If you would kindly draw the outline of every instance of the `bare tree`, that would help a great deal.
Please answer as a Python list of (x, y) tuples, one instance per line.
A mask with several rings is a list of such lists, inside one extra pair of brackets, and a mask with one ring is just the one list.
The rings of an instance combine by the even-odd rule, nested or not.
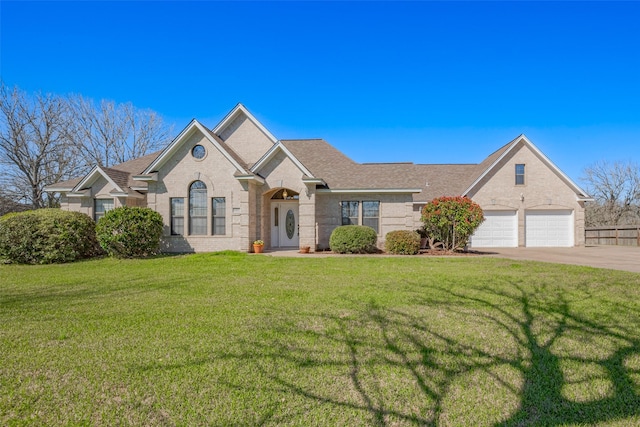
[(56, 201), (43, 191), (45, 186), (65, 179), (78, 173), (79, 162), (73, 136), (69, 132), (71, 125), (71, 114), (65, 99), (57, 96), (40, 94), (30, 97), (16, 88), (11, 89), (0, 82), (0, 164), (2, 168), (0, 179), (4, 194), (13, 201), (31, 205), (35, 208), (55, 205)]
[(75, 126), (74, 131), (78, 140), (77, 144), (81, 149), (82, 156), (87, 164), (97, 164), (101, 166), (110, 166), (118, 161), (114, 159), (118, 143), (126, 137), (126, 116), (117, 110), (115, 103), (111, 101), (102, 101), (97, 107), (93, 100), (78, 96), (71, 99), (71, 103), (75, 118), (74, 122)]
[(595, 203), (587, 207), (587, 225), (591, 226), (604, 225), (619, 225), (637, 221), (640, 203), (640, 169), (636, 163), (618, 161), (611, 163), (604, 161), (600, 161), (584, 169), (584, 175), (582, 179), (587, 185), (588, 192), (595, 198)]
[(158, 149), (166, 144), (170, 138), (170, 130), (158, 114), (150, 110), (136, 109), (131, 103), (117, 104), (113, 101), (103, 100), (97, 105), (93, 100), (77, 96), (71, 100), (75, 115), (75, 132), (79, 139), (78, 144), (82, 149), (83, 157), (88, 164), (96, 164), (107, 167), (142, 156)]
[(165, 124), (161, 116), (150, 110), (137, 109), (130, 103), (120, 104), (104, 100), (97, 104), (92, 100), (77, 96), (67, 97), (37, 94), (31, 97), (17, 88), (10, 88), (0, 81), (0, 185), (2, 196), (14, 202), (31, 205), (35, 208), (57, 205), (57, 201), (44, 191), (45, 186), (84, 174), (94, 165), (109, 166), (142, 156), (158, 149), (169, 141), (171, 129)]

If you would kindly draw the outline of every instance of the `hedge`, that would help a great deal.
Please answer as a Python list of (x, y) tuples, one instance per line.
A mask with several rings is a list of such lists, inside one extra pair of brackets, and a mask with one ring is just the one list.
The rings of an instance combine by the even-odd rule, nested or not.
[(397, 231), (392, 231), (386, 234), (385, 241), (385, 251), (392, 254), (407, 255), (414, 255), (418, 253), (420, 248), (420, 236), (416, 231), (402, 230), (395, 230)]
[(26, 264), (41, 264), (70, 262), (80, 259), (91, 257), (102, 253), (96, 239), (94, 221), (87, 215), (77, 212), (71, 212), (53, 208), (27, 211), (18, 213), (10, 213), (0, 218), (0, 255), (5, 261)]
[(131, 258), (144, 257), (158, 253), (160, 246), (160, 239), (163, 229), (163, 219), (159, 213), (149, 208), (137, 207), (120, 207), (109, 211), (98, 221), (96, 228), (97, 237), (101, 247), (111, 256), (119, 258)]
[(377, 239), (377, 235), (374, 229), (367, 226), (349, 225), (341, 226), (334, 229), (330, 237), (330, 248), (333, 252), (340, 253), (373, 253), (379, 251), (376, 245)]

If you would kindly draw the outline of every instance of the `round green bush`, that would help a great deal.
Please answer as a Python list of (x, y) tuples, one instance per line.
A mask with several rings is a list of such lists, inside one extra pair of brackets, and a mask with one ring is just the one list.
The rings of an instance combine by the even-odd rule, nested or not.
[(8, 214), (0, 218), (0, 257), (9, 262), (28, 264), (41, 264), (70, 262), (80, 259), (92, 257), (101, 253), (96, 237), (94, 221), (88, 216), (82, 213), (65, 211), (58, 209), (40, 209), (36, 210)]
[(377, 240), (377, 235), (374, 229), (368, 226), (348, 225), (340, 226), (334, 229), (330, 237), (330, 248), (333, 252), (340, 253), (373, 253), (378, 251), (376, 244)]
[(414, 255), (418, 253), (420, 248), (420, 236), (416, 231), (402, 230), (388, 232), (385, 238), (385, 251), (392, 254), (407, 255)]
[(109, 255), (119, 258), (132, 258), (149, 256), (158, 253), (160, 246), (160, 240), (163, 229), (163, 220), (161, 215), (152, 209), (139, 207), (120, 207), (109, 211), (99, 220), (96, 226), (96, 232), (99, 244)]

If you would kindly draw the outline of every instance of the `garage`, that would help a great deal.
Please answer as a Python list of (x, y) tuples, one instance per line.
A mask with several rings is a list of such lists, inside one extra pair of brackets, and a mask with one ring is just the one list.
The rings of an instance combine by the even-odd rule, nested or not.
[(572, 247), (574, 244), (573, 210), (528, 210), (525, 214), (525, 238), (527, 247)]
[(471, 239), (471, 246), (475, 248), (478, 247), (518, 247), (517, 211), (484, 211), (485, 220), (476, 231)]

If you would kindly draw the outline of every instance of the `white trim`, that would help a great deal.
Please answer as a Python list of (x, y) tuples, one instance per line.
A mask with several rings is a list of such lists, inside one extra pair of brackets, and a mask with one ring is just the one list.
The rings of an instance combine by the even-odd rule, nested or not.
[(311, 172), (290, 152), (283, 143), (279, 141), (271, 148), (251, 167), (250, 171), (255, 173), (256, 172), (273, 158), (278, 150), (282, 150), (285, 154), (303, 173), (305, 175), (313, 179), (315, 178)]
[(44, 189), (45, 192), (59, 192), (64, 193), (72, 191), (74, 187), (61, 187), (45, 186)]
[(141, 194), (136, 192), (135, 191), (130, 193), (112, 191), (108, 193), (113, 197), (122, 198), (131, 198), (140, 199), (145, 197)]
[(333, 193), (337, 194), (342, 193), (418, 193), (422, 191), (422, 189), (410, 188), (402, 188), (386, 189), (382, 188), (372, 189), (359, 189), (316, 189), (316, 193)]
[(192, 120), (173, 140), (160, 154), (142, 173), (141, 175), (145, 175), (150, 174), (153, 169), (167, 156), (173, 152), (175, 147), (180, 140), (192, 129), (193, 125), (196, 120), (192, 118)]
[(91, 197), (91, 193), (89, 188), (85, 190), (74, 192), (69, 192), (67, 193), (67, 197)]
[(277, 138), (266, 129), (246, 108), (243, 104), (239, 103), (222, 119), (222, 121), (211, 131), (219, 136), (227, 125), (229, 125), (241, 112), (268, 137), (274, 144), (278, 142)]
[(156, 182), (158, 179), (158, 172), (154, 172), (150, 174), (139, 175), (135, 175), (131, 178), (135, 181), (144, 181), (146, 182), (151, 181)]
[(141, 175), (151, 174), (164, 165), (164, 164), (177, 150), (186, 140), (191, 135), (194, 130), (198, 130), (215, 148), (219, 150), (228, 161), (239, 171), (246, 174), (246, 171), (212, 136), (206, 128), (195, 119), (193, 119), (154, 161), (145, 169)]
[[(553, 171), (569, 184), (578, 195), (588, 196), (586, 192), (582, 189), (563, 172), (545, 155), (522, 133), (520, 136), (513, 140), (509, 148), (506, 150), (462, 193), (463, 196), (467, 194), (503, 159), (516, 147), (519, 142), (523, 141), (525, 145), (528, 145), (533, 152), (540, 157), (542, 161), (548, 165)], [(584, 199), (588, 201), (592, 199)]]
[(262, 156), (250, 169), (250, 172), (255, 172), (267, 162), (275, 155), (275, 153), (280, 146), (280, 142), (279, 142), (274, 145), (264, 154)]
[(265, 179), (257, 175), (248, 174), (250, 175), (242, 175), (234, 176), (237, 180), (242, 181), (253, 181), (261, 185), (265, 183)]
[(577, 200), (583, 202), (592, 202), (596, 200), (592, 197), (577, 197)]
[(302, 178), (303, 183), (307, 184), (326, 185), (326, 182), (321, 178)]
[(146, 192), (148, 191), (148, 187), (138, 186), (131, 186), (133, 187), (128, 187), (132, 190), (139, 192)]
[(107, 173), (98, 166), (94, 166), (90, 172), (74, 187), (72, 191), (77, 192), (82, 190), (85, 186), (89, 186), (95, 182), (95, 177), (97, 173), (103, 176), (111, 186), (113, 186), (118, 192), (126, 194), (126, 193), (121, 187), (117, 185)]

